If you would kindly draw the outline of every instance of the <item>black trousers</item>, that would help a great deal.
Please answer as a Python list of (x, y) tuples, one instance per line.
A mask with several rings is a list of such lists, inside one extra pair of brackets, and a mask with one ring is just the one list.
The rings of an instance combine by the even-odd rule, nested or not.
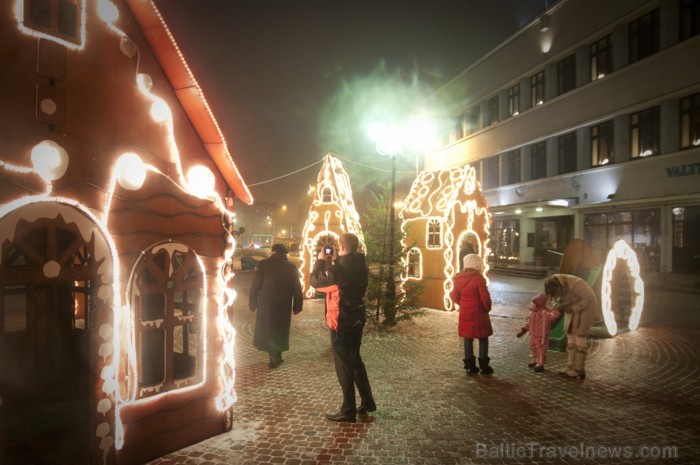
[(343, 402), (340, 413), (347, 414), (356, 414), (356, 407), (355, 387), (356, 385), (362, 402), (366, 405), (374, 403), (373, 397), (365, 366), (360, 355), (360, 350), (362, 335), (362, 329), (358, 330), (338, 332), (331, 329), (331, 343), (336, 373), (343, 393)]

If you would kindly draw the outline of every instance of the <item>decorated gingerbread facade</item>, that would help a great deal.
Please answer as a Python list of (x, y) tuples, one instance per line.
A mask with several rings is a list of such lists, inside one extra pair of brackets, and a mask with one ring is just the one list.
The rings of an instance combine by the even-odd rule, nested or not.
[(105, 464), (138, 464), (231, 428), (234, 394), (233, 329), (226, 314), (234, 296), (231, 289), (233, 242), (231, 231), (233, 194), (249, 204), (253, 200), (230, 157), (225, 141), (203, 95), (154, 3), (147, 0), (90, 0), (46, 1), (18, 0), (0, 3), (0, 50), (3, 66), (0, 81), (3, 105), (0, 115), (0, 426), (0, 463)]
[(409, 285), (415, 281), (422, 281), (425, 286), (423, 301), (426, 307), (448, 310), (453, 310), (453, 304), (449, 298), (453, 276), (461, 269), (460, 256), (469, 251), (480, 254), (484, 262), (483, 272), (485, 276), (488, 269), (487, 264), (490, 218), (485, 201), (475, 176), (474, 168), (466, 165), (456, 168), (421, 172), (414, 182), (405, 202), (404, 208), (400, 214), (404, 233), (403, 245), (406, 251), (404, 285)]
[(360, 248), (364, 250), (364, 241), (358, 213), (355, 208), (349, 178), (343, 167), (342, 162), (328, 153), (324, 158), (316, 183), (311, 192), (312, 200), (308, 216), (303, 229), (300, 255), (301, 259), (300, 271), (304, 295), (309, 298), (314, 297), (316, 291), (309, 285), (309, 278), (312, 267), (321, 248), (326, 246), (337, 249), (339, 237), (344, 233), (349, 232), (356, 234), (360, 240)]

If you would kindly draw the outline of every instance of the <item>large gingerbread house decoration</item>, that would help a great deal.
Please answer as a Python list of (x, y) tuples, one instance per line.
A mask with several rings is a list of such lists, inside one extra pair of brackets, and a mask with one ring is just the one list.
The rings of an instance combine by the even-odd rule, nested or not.
[(473, 167), (466, 165), (443, 170), (421, 172), (414, 181), (400, 214), (404, 233), (403, 246), (406, 251), (403, 286), (420, 281), (424, 284), (423, 302), (426, 307), (438, 309), (451, 310), (455, 307), (449, 298), (453, 277), (461, 269), (460, 258), (468, 251), (480, 254), (483, 261), (483, 273), (486, 277), (490, 221), (490, 216)]
[(46, 1), (18, 0), (0, 2), (0, 54), (2, 58), (0, 135), (0, 463), (102, 464), (138, 464), (232, 428), (234, 393), (233, 329), (227, 314), (232, 303), (233, 195), (250, 204), (253, 199), (234, 165), (216, 120), (155, 3), (148, 0), (86, 0)]
[(303, 229), (300, 255), (301, 259), (300, 271), (303, 290), (305, 297), (310, 298), (315, 297), (315, 289), (309, 285), (310, 273), (321, 248), (326, 246), (338, 249), (338, 241), (341, 235), (348, 232), (356, 234), (360, 241), (360, 249), (364, 250), (364, 240), (358, 212), (355, 207), (349, 178), (340, 160), (330, 154), (325, 154), (317, 179), (317, 183), (310, 191), (312, 199), (307, 218)]

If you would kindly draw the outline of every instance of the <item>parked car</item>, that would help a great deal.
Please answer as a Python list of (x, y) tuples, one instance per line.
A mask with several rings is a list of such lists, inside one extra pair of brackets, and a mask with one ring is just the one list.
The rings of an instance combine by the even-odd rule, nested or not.
[(244, 270), (255, 270), (259, 261), (251, 256), (241, 256), (241, 269)]

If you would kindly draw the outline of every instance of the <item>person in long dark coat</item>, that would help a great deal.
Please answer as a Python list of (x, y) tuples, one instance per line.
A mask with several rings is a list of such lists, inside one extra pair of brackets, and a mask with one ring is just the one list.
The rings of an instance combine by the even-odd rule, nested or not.
[(289, 339), (292, 313), (297, 314), (302, 311), (303, 301), (302, 290), (297, 267), (287, 259), (287, 248), (282, 244), (274, 244), (271, 257), (259, 262), (255, 276), (250, 289), (249, 304), (250, 311), (257, 311), (256, 322), (253, 344), (259, 350), (269, 352), (269, 366), (273, 368), (278, 367), (283, 361), (281, 352), (289, 350)]

